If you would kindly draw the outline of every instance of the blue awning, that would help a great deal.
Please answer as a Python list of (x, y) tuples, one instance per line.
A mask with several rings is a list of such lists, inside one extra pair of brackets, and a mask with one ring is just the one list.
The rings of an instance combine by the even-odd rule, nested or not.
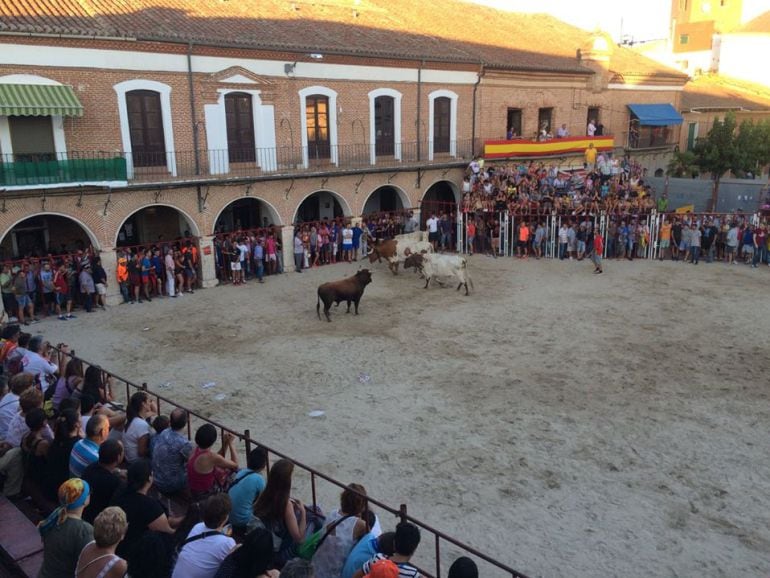
[(631, 111), (639, 120), (639, 124), (643, 126), (658, 126), (679, 125), (683, 123), (683, 118), (671, 104), (629, 104), (628, 107)]

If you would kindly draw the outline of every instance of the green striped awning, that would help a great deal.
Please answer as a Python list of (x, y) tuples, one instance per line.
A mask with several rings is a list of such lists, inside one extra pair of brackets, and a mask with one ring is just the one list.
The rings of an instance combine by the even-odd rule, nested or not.
[(61, 85), (4, 84), (0, 84), (0, 116), (52, 116), (56, 115), (69, 116), (83, 116), (83, 107), (71, 86)]

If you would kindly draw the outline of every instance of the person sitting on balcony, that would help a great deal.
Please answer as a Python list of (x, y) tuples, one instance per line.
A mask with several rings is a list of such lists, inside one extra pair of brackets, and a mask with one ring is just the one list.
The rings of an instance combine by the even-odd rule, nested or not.
[(569, 136), (569, 133), (566, 122), (557, 129), (556, 137), (559, 138), (565, 138)]

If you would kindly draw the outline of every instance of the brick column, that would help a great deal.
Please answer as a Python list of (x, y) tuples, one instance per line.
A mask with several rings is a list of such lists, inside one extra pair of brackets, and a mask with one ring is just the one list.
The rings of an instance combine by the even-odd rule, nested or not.
[(214, 248), (213, 244), (214, 236), (202, 236), (199, 240), (199, 251), (201, 262), (201, 284), (203, 288), (208, 288), (216, 286), (219, 283), (216, 275), (216, 266)]

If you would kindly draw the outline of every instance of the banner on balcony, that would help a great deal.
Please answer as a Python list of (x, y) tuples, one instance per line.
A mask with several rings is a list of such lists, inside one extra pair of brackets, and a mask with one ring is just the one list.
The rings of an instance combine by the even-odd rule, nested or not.
[(611, 151), (614, 147), (614, 137), (610, 135), (598, 137), (574, 137), (560, 138), (543, 141), (519, 140), (504, 140), (486, 141), (484, 147), (484, 155), (485, 159), (549, 156), (572, 153), (583, 153), (592, 142), (596, 150), (603, 151)]

